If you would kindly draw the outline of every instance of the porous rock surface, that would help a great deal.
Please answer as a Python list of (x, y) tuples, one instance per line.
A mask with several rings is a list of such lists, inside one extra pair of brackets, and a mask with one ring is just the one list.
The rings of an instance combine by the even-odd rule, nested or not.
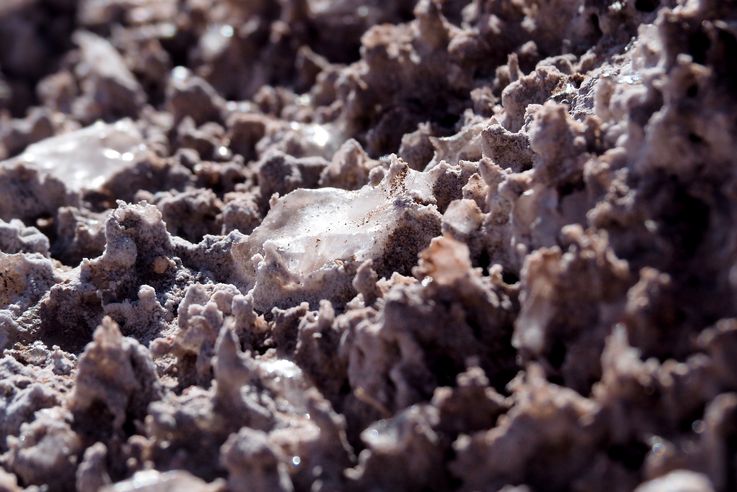
[(359, 0), (209, 1), (195, 0), (13, 0), (0, 2), (0, 490), (7, 491), (336, 491), (340, 490), (579, 491), (731, 491), (737, 487), (737, 82), (737, 3), (731, 0)]

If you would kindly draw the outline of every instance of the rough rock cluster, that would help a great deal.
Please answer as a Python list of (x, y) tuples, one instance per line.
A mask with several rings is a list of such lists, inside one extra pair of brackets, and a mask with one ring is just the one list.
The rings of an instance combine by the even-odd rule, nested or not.
[(379, 490), (719, 492), (737, 489), (737, 63), (737, 2), (731, 0), (414, 0), (3, 0), (0, 4), (0, 491), (375, 491)]

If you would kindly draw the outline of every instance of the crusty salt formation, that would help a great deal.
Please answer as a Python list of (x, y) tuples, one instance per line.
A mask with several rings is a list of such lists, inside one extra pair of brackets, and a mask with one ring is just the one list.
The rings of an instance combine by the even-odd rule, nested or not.
[(271, 1), (199, 0), (0, 1), (0, 490), (297, 491), (379, 490), (728, 492), (737, 489), (737, 196), (737, 74), (732, 58), (737, 49), (737, 4), (732, 0), (409, 0)]

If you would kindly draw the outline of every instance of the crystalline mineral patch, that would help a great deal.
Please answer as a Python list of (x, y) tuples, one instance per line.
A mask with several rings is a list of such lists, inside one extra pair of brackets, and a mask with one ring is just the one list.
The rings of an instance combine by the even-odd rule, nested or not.
[(30, 146), (20, 156), (0, 163), (0, 166), (21, 165), (47, 174), (63, 182), (69, 191), (80, 191), (100, 188), (116, 174), (132, 166), (145, 150), (142, 135), (131, 120), (125, 119), (112, 124), (100, 122), (79, 130), (47, 139)]
[(430, 185), (425, 174), (410, 171), (402, 165), (395, 167), (378, 186), (367, 185), (356, 191), (348, 191), (334, 188), (298, 189), (277, 200), (260, 226), (243, 242), (235, 247), (233, 254), (240, 266), (239, 279), (254, 291), (256, 309), (269, 309), (274, 306), (289, 306), (303, 299), (316, 305), (320, 299), (350, 298), (354, 292), (350, 284), (359, 265), (370, 260), (378, 272), (406, 271), (414, 264), (416, 256), (439, 232), (441, 218), (435, 206), (421, 203)]

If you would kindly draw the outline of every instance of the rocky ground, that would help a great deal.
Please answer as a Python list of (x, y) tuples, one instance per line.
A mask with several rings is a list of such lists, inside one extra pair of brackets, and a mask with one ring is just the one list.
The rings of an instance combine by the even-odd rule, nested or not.
[(737, 2), (730, 0), (214, 0), (2, 0), (0, 15), (0, 491), (64, 491), (376, 491), (380, 490), (705, 492), (737, 489), (737, 63)]

